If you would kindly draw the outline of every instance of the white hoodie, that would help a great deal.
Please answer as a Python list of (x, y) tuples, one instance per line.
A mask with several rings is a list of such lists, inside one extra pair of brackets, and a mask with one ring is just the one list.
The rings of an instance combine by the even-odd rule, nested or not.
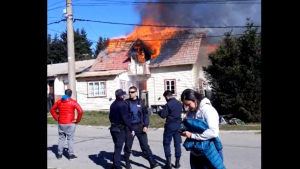
[(200, 103), (199, 110), (193, 112), (189, 111), (187, 114), (186, 118), (192, 118), (205, 120), (207, 123), (209, 128), (202, 133), (203, 134), (196, 133), (192, 133), (191, 136), (192, 139), (201, 140), (208, 140), (219, 136), (219, 116), (216, 110), (211, 104), (210, 100), (204, 97)]

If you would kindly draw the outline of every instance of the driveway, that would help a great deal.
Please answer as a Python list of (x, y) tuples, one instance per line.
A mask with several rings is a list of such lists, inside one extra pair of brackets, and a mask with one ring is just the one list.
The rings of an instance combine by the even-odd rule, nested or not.
[[(73, 169), (108, 169), (111, 167), (112, 163), (113, 143), (109, 131), (107, 127), (77, 126), (74, 141), (75, 153), (79, 157), (73, 161), (68, 161), (66, 151), (64, 152), (64, 156), (62, 160), (57, 160), (55, 154), (57, 151), (58, 134), (56, 125), (48, 125), (47, 160), (48, 164), (48, 168)], [(234, 132), (220, 131), (220, 138), (223, 144), (224, 162), (227, 169), (261, 169), (261, 134), (253, 132)], [(162, 142), (163, 129), (149, 129), (147, 133), (148, 133), (149, 144), (156, 160), (162, 165), (164, 165), (165, 160)], [(133, 168), (149, 168), (149, 164), (148, 161), (141, 157), (141, 152), (137, 138), (135, 139), (132, 150), (133, 150), (133, 154), (131, 158)], [(189, 154), (182, 145), (181, 169), (189, 169)], [(175, 160), (173, 156), (174, 149), (171, 143), (172, 157), (172, 163), (173, 165)], [(67, 148), (67, 141), (64, 146)], [(124, 164), (124, 159), (121, 160)], [(160, 169), (160, 167), (156, 168)]]

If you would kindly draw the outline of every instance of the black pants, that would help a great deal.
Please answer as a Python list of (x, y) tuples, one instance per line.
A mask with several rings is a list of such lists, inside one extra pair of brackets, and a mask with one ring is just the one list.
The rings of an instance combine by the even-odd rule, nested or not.
[[(214, 169), (213, 165), (209, 162), (209, 161), (204, 155), (200, 156), (196, 156), (191, 153), (190, 154), (190, 163), (191, 169)], [(224, 161), (222, 149), (219, 153), (220, 156), (223, 161)]]
[(114, 131), (110, 131), (114, 144), (114, 145), (113, 162), (116, 168), (117, 167), (121, 166), (121, 153), (123, 145), (125, 141), (125, 130), (124, 130), (120, 132)]
[(181, 137), (179, 133), (178, 134), (178, 129), (174, 130), (174, 129), (165, 128), (164, 130), (163, 137), (163, 145), (164, 149), (165, 157), (171, 157), (171, 147), (170, 149), (172, 138), (174, 139), (175, 156), (177, 158), (179, 158), (181, 155), (181, 149), (180, 145), (182, 141), (181, 142)]
[(142, 123), (139, 124), (133, 124), (134, 132), (135, 130), (135, 135), (134, 137), (131, 136), (131, 132), (127, 126), (126, 129), (125, 135), (126, 135), (125, 139), (124, 154), (126, 156), (130, 156), (131, 152), (132, 146), (134, 139), (135, 136), (138, 138), (141, 150), (142, 150), (144, 156), (146, 156), (146, 157), (152, 153), (152, 152), (149, 145), (148, 144), (147, 132), (143, 132), (143, 127)]

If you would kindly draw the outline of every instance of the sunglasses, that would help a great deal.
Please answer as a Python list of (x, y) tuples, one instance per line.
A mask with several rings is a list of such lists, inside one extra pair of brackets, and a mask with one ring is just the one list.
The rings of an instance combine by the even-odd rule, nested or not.
[(135, 91), (129, 91), (129, 93), (132, 93), (130, 94), (137, 92)]

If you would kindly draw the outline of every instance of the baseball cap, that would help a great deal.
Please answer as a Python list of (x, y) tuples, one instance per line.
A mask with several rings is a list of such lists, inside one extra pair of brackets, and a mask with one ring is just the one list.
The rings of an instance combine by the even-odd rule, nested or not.
[(115, 91), (115, 95), (118, 97), (125, 95), (126, 95), (126, 92), (121, 89), (119, 89)]

